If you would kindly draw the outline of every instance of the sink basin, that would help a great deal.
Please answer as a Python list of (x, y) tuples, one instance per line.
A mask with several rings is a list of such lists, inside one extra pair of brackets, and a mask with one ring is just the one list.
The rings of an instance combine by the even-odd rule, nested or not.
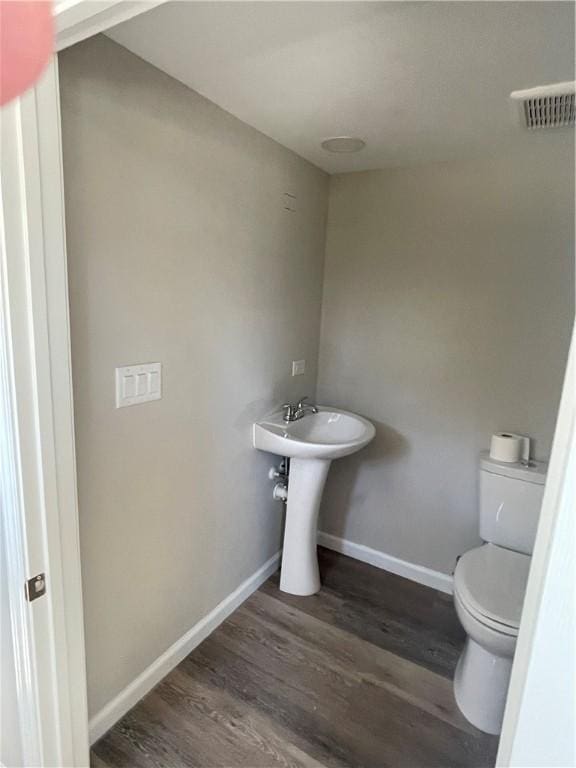
[(281, 410), (260, 422), (254, 424), (253, 443), (257, 449), (292, 458), (300, 458), (335, 459), (351, 454), (361, 449), (371, 441), (375, 433), (374, 426), (364, 418), (346, 411), (319, 406), (317, 414), (310, 413), (295, 422), (285, 423)]
[(276, 412), (253, 425), (253, 444), (257, 449), (290, 458), (287, 489), (280, 483), (281, 487), (286, 493), (286, 516), (280, 582), (280, 590), (297, 595), (312, 595), (320, 589), (320, 580), (316, 548), (317, 542), (317, 522), (322, 494), (332, 460), (352, 454), (361, 449), (371, 441), (375, 434), (375, 427), (364, 418), (349, 412), (333, 408), (318, 406), (318, 413), (308, 413), (300, 420), (284, 423), (282, 411)]

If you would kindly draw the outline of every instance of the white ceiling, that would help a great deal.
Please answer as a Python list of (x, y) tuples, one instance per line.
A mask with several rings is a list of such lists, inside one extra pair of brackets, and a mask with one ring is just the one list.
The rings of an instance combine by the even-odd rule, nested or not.
[[(570, 2), (358, 2), (170, 2), (123, 24), (108, 33), (111, 38), (254, 127), (329, 172), (355, 171), (444, 160), (491, 151), (496, 144), (543, 140), (519, 128), (513, 118), (508, 97), (511, 90), (574, 79), (574, 5)], [(338, 135), (360, 136), (366, 141), (367, 147), (356, 155), (330, 155), (320, 148), (321, 139)]]

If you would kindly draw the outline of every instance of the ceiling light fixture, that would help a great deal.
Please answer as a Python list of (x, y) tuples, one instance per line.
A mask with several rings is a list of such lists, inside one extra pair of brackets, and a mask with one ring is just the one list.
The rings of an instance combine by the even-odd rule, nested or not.
[(349, 153), (361, 151), (365, 146), (365, 141), (359, 138), (355, 137), (340, 136), (326, 139), (321, 142), (321, 145), (324, 150), (334, 153)]

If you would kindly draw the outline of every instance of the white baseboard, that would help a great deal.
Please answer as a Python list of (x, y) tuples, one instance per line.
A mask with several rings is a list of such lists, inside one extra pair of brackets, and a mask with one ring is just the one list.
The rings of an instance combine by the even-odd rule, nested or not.
[(279, 551), (212, 610), (212, 611), (195, 625), (161, 655), (90, 720), (89, 725), (90, 744), (92, 744), (108, 731), (117, 721), (157, 684), (260, 586), (277, 568), (281, 553)]
[(370, 564), (387, 571), (449, 594), (453, 593), (453, 579), (450, 575), (427, 568), (423, 566), (405, 561), (385, 553), (357, 543), (323, 532), (318, 532), (318, 544), (356, 559)]

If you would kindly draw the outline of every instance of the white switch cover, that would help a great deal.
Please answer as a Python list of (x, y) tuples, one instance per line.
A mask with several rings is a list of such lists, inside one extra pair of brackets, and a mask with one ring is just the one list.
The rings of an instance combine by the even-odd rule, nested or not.
[(116, 368), (116, 408), (134, 405), (161, 398), (161, 363), (149, 363)]
[(305, 373), (306, 364), (306, 360), (298, 360), (292, 362), (292, 376), (301, 375)]

